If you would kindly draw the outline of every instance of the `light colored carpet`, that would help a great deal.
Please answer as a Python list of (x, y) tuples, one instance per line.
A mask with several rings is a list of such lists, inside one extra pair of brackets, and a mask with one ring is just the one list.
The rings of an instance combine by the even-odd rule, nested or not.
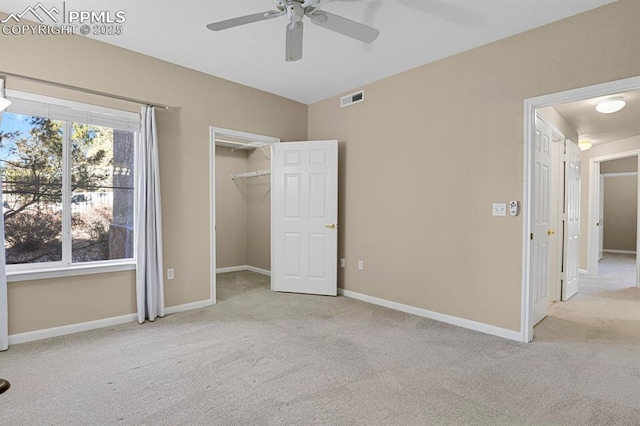
[(218, 306), (169, 316), (147, 325), (131, 324), (15, 346), (0, 355), (0, 376), (12, 381), (12, 388), (0, 397), (0, 425), (99, 425), (103, 424), (170, 425), (423, 425), (427, 424), (522, 425), (638, 425), (640, 421), (640, 343), (629, 335), (612, 333), (606, 336), (568, 318), (549, 317), (536, 328), (536, 341), (528, 346), (349, 299), (274, 293), (268, 289), (268, 278), (247, 272), (220, 275)]
[[(640, 287), (635, 286), (636, 268), (635, 255), (606, 253), (604, 259), (599, 262), (599, 273), (597, 277), (591, 276), (581, 276), (579, 293), (573, 297), (566, 303), (556, 303), (550, 306), (550, 319), (555, 318), (572, 323), (571, 329), (574, 338), (578, 336), (583, 337), (584, 333), (601, 334), (600, 338), (620, 340), (620, 334), (640, 341)], [(576, 329), (582, 329), (580, 334), (575, 333)]]

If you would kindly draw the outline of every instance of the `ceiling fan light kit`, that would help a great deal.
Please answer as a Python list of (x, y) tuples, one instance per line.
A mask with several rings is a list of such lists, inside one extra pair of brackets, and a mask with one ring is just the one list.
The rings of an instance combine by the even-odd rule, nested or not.
[(285, 57), (286, 61), (296, 61), (302, 58), (303, 36), (303, 19), (305, 15), (314, 24), (365, 43), (371, 43), (379, 36), (379, 30), (371, 27), (319, 9), (320, 4), (328, 0), (273, 0), (277, 10), (253, 14), (208, 24), (207, 28), (213, 31), (219, 31), (247, 24), (275, 18), (286, 15), (289, 21), (286, 26), (286, 46)]

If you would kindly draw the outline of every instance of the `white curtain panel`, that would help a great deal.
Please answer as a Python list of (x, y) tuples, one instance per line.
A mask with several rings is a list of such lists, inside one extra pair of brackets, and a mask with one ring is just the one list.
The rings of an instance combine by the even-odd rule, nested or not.
[[(5, 249), (4, 242), (5, 238), (4, 227), (4, 214), (0, 214), (0, 219), (0, 351), (8, 350), (8, 313), (7, 290)], [(4, 80), (0, 79), (0, 95), (3, 99), (5, 97), (4, 84)], [(2, 185), (0, 185), (0, 200), (3, 200), (2, 189)], [(0, 110), (0, 125), (2, 121), (2, 113)]]
[(163, 264), (162, 259), (162, 237), (158, 145), (155, 112), (154, 107), (149, 106), (142, 109), (142, 125), (141, 134), (138, 140), (136, 149), (137, 185), (138, 190), (137, 201), (138, 212), (136, 224), (137, 234), (136, 248), (137, 252), (136, 281), (137, 306), (139, 323), (164, 316)]

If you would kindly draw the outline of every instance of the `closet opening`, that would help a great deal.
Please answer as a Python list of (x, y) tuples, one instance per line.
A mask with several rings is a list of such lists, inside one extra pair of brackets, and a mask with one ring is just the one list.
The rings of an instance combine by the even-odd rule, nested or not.
[(277, 138), (226, 129), (212, 127), (210, 132), (211, 248), (211, 295), (213, 303), (253, 291), (270, 290), (271, 201), (271, 145), (281, 141)]

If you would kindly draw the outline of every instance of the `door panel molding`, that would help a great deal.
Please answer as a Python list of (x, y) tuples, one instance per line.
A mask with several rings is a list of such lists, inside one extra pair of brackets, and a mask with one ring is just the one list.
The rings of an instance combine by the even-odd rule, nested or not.
[(275, 291), (337, 296), (337, 238), (338, 166), (337, 162), (338, 144), (337, 140), (323, 141), (289, 142), (275, 146), (272, 153), (271, 214), (272, 231), (271, 238), (271, 289)]

